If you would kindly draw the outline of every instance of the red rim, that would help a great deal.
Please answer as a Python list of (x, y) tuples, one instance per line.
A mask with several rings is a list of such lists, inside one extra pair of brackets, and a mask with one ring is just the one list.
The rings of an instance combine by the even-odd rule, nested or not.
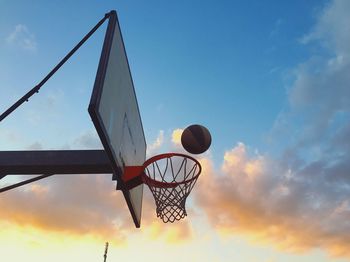
[(169, 182), (169, 183), (152, 179), (144, 172), (143, 173), (144, 182), (148, 185), (150, 186), (157, 187), (162, 187), (171, 188), (175, 187), (179, 185), (188, 183), (198, 178), (201, 173), (202, 169), (202, 168), (198, 160), (188, 155), (179, 153), (167, 153), (158, 155), (155, 156), (150, 158), (144, 162), (143, 169), (144, 170), (151, 164), (159, 160), (173, 157), (174, 156), (178, 156), (182, 157), (187, 158), (195, 162), (198, 167), (198, 170), (196, 175), (191, 178), (190, 179), (179, 182)]

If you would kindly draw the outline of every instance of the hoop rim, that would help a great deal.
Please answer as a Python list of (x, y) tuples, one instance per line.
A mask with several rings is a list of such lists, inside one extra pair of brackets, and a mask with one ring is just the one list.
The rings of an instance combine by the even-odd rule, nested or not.
[(179, 185), (189, 183), (194, 180), (198, 178), (201, 173), (202, 169), (201, 165), (198, 160), (188, 155), (180, 153), (163, 153), (165, 154), (160, 154), (152, 157), (146, 160), (143, 165), (142, 168), (144, 170), (151, 164), (159, 160), (176, 156), (187, 158), (191, 160), (198, 166), (199, 170), (198, 170), (196, 175), (189, 179), (179, 182), (164, 182), (153, 179), (150, 177), (143, 171), (142, 176), (145, 183), (145, 184), (156, 187), (165, 188), (173, 188)]
[(144, 162), (143, 167), (145, 168), (151, 163), (164, 158), (169, 158), (173, 156), (179, 156), (188, 158), (192, 160), (198, 164), (199, 165), (200, 165), (199, 161), (193, 157), (192, 156), (181, 153), (165, 153), (157, 155), (156, 155), (148, 159)]

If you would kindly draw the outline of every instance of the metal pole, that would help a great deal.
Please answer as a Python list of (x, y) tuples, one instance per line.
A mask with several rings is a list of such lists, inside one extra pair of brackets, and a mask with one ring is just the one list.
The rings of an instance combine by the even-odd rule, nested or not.
[(105, 247), (104, 260), (104, 262), (106, 262), (108, 249), (109, 244), (110, 243), (106, 242)]
[(38, 176), (37, 177), (26, 180), (12, 185), (6, 187), (0, 188), (0, 193), (16, 188), (36, 181), (53, 175), (54, 174), (48, 174), (44, 175)]
[(15, 110), (22, 104), (27, 101), (30, 97), (36, 93), (38, 93), (40, 89), (51, 77), (76, 51), (81, 47), (98, 28), (103, 24), (105, 20), (111, 16), (113, 14), (115, 14), (115, 11), (112, 11), (106, 14), (105, 14), (104, 18), (100, 20), (90, 32), (71, 50), (48, 74), (40, 83), (33, 88), (21, 98), (10, 107), (3, 113), (0, 116), (0, 122)]
[(111, 166), (111, 163), (104, 150), (41, 150), (39, 151), (0, 151), (0, 177), (7, 175), (22, 175), (26, 174), (31, 175), (54, 174), (64, 175), (77, 174), (108, 174), (113, 173)]

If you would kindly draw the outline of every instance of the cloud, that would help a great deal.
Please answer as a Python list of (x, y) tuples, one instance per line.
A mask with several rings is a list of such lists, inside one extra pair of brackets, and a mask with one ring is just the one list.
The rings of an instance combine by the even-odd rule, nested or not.
[[(15, 227), (23, 226), (32, 228), (41, 232), (46, 232), (52, 234), (65, 234), (73, 237), (90, 236), (100, 239), (115, 239), (116, 244), (123, 244), (135, 231), (131, 216), (121, 192), (115, 190), (116, 185), (109, 174), (104, 175), (76, 175), (72, 176), (66, 175), (56, 175), (37, 182), (2, 194), (0, 201), (0, 223), (9, 223)], [(189, 220), (184, 220), (169, 227), (156, 217), (155, 202), (150, 191), (145, 186), (142, 216), (142, 228), (137, 230), (143, 237), (170, 243), (179, 243), (190, 240), (193, 236), (192, 227)], [(101, 144), (96, 132), (84, 131), (64, 148), (100, 148)], [(164, 143), (164, 132), (160, 131), (156, 140), (150, 147), (155, 154), (159, 153)], [(26, 149), (41, 149), (45, 147), (42, 143), (36, 142), (29, 145)], [(166, 146), (170, 145), (170, 136), (166, 136), (168, 141)]]
[(278, 154), (272, 151), (268, 154), (252, 154), (247, 146), (241, 143), (225, 153), (223, 162), (220, 170), (215, 170), (209, 158), (205, 163), (205, 172), (197, 184), (198, 190), (194, 190), (196, 201), (206, 213), (209, 221), (214, 228), (223, 235), (231, 236), (237, 234), (245, 236), (254, 242), (271, 243), (278, 248), (294, 252), (304, 252), (316, 248), (324, 249), (334, 256), (350, 256), (350, 178), (349, 174), (350, 166), (350, 58), (349, 1), (332, 1), (320, 12), (313, 30), (302, 38), (302, 43), (317, 46), (317, 53), (311, 53), (309, 58), (292, 69), (293, 80), (288, 88), (288, 106), (280, 114), (272, 131), (274, 143), (278, 145)]
[(15, 26), (14, 31), (10, 33), (6, 39), (6, 42), (11, 45), (16, 46), (22, 49), (32, 51), (36, 51), (37, 49), (37, 44), (36, 40), (35, 35), (30, 32), (26, 25), (20, 24), (19, 24)]
[[(115, 183), (108, 174), (104, 175), (76, 175), (72, 176), (66, 175), (61, 176), (57, 175), (26, 186), (22, 188), (3, 193), (0, 199), (0, 223), (9, 223), (13, 225), (30, 227), (45, 232), (75, 237), (92, 236), (100, 240), (110, 239), (117, 244), (123, 244), (129, 235), (135, 231), (131, 216), (121, 192), (115, 190)], [(169, 243), (191, 239), (191, 227), (187, 220), (172, 227), (167, 227), (156, 217), (154, 200), (150, 193), (145, 190), (142, 219), (142, 229), (137, 229), (140, 234), (145, 235), (153, 239), (160, 239)]]
[[(201, 159), (204, 172), (201, 176), (194, 191), (195, 200), (198, 206), (203, 209), (212, 227), (225, 236), (241, 235), (253, 242), (264, 243), (270, 243), (280, 249), (292, 252), (305, 252), (314, 248), (322, 248), (328, 250), (330, 254), (340, 256), (350, 256), (350, 230), (349, 217), (350, 213), (349, 192), (338, 188), (331, 189), (321, 181), (313, 183), (299, 173), (283, 169), (277, 161), (265, 156), (257, 154), (250, 154), (249, 150), (243, 143), (239, 143), (237, 146), (225, 153), (223, 163), (220, 170), (215, 170), (210, 159)], [(341, 193), (335, 195), (336, 191)]]
[(173, 244), (177, 244), (192, 240), (194, 236), (190, 219), (184, 219), (180, 221), (173, 223), (169, 227), (169, 224), (164, 224), (160, 219), (156, 217), (156, 205), (153, 197), (145, 185), (144, 194), (142, 220), (141, 228), (142, 232), (146, 235), (148, 239), (155, 240), (162, 240), (160, 241)]
[[(47, 232), (53, 234), (65, 234), (73, 237), (92, 236), (98, 239), (113, 239), (117, 245), (126, 243), (128, 236), (132, 235), (135, 231), (131, 216), (121, 192), (115, 190), (116, 185), (109, 174), (104, 175), (56, 175), (18, 189), (3, 193), (0, 199), (0, 223), (10, 223), (10, 225), (31, 227), (42, 232)], [(156, 206), (152, 194), (145, 185), (144, 192), (142, 219), (142, 228), (137, 232), (147, 239), (152, 239), (170, 243), (179, 243), (190, 240), (193, 235), (190, 220), (184, 220), (169, 227), (156, 217)], [(69, 147), (90, 148), (101, 145), (95, 132), (86, 131), (78, 136)], [(164, 140), (163, 131), (161, 131), (152, 148), (155, 154), (163, 144)], [(30, 149), (40, 149), (44, 146), (38, 142), (29, 146)]]
[[(224, 154), (222, 166), (217, 170), (209, 157), (200, 159), (204, 170), (191, 195), (196, 205), (206, 216), (211, 227), (224, 236), (233, 236), (238, 234), (258, 243), (269, 243), (280, 249), (292, 252), (306, 252), (314, 248), (327, 250), (332, 256), (350, 256), (350, 181), (349, 176), (350, 164), (350, 149), (349, 54), (348, 49), (350, 45), (348, 23), (350, 9), (347, 1), (334, 1), (327, 5), (317, 19), (314, 29), (302, 39), (304, 44), (317, 44), (326, 49), (295, 67), (293, 71), (294, 79), (288, 89), (288, 109), (281, 113), (276, 125), (282, 132), (274, 138), (275, 142), (282, 145), (281, 156), (254, 153), (242, 142)], [(121, 242), (129, 234), (132, 223), (120, 192), (115, 192), (109, 177), (103, 180), (101, 176), (79, 177), (56, 177), (48, 183), (43, 181), (35, 187), (30, 187), (25, 191), (13, 191), (0, 199), (1, 220), (10, 221), (20, 224), (29, 224), (52, 231), (65, 231), (72, 234), (95, 234), (101, 236), (110, 236), (117, 233)], [(172, 241), (190, 239), (192, 233), (189, 219), (176, 224), (176, 229), (170, 229), (155, 222), (154, 201), (149, 193), (145, 192), (142, 232), (157, 239)], [(154, 150), (159, 150), (164, 143), (164, 134), (160, 133), (154, 144)]]
[[(297, 138), (299, 144), (316, 142), (316, 143), (327, 138), (327, 133), (339, 123), (338, 118), (349, 119), (350, 101), (350, 90), (349, 86), (350, 78), (350, 31), (348, 26), (350, 23), (350, 18), (348, 14), (350, 10), (350, 1), (338, 0), (329, 2), (319, 14), (312, 30), (301, 38), (301, 42), (305, 45), (313, 45), (315, 51), (311, 53), (309, 59), (301, 63), (294, 68), (291, 73), (293, 80), (291, 85), (287, 87), (288, 91), (289, 108), (280, 114), (280, 120), (277, 125), (279, 130), (288, 129), (289, 133), (283, 133), (283, 136), (291, 136)], [(304, 126), (303, 130), (297, 129), (289, 123), (294, 122), (300, 126)], [(290, 126), (285, 129), (286, 123)]]
[(152, 143), (148, 144), (147, 149), (147, 156), (149, 157), (167, 152), (177, 152), (186, 153), (181, 144), (181, 135), (183, 131), (183, 129), (179, 128), (174, 128), (176, 129), (166, 132), (160, 130), (157, 137)]
[(26, 149), (31, 150), (42, 150), (43, 148), (43, 147), (42, 143), (38, 142), (35, 142), (26, 147)]
[[(305, 44), (318, 44), (325, 49), (322, 55), (314, 56), (296, 67), (294, 72), (295, 80), (290, 88), (289, 94), (290, 108), (284, 117), (289, 126), (288, 130), (283, 136), (294, 137), (293, 141), (283, 153), (281, 164), (286, 168), (292, 168), (301, 181), (307, 182), (312, 190), (312, 194), (322, 205), (337, 206), (346, 201), (350, 194), (350, 180), (349, 176), (350, 160), (350, 90), (349, 86), (350, 80), (350, 47), (350, 30), (346, 25), (350, 24), (350, 19), (348, 15), (350, 11), (350, 5), (348, 1), (333, 1), (322, 11), (313, 30), (302, 39)], [(349, 232), (349, 228), (345, 228), (345, 232)]]
[(183, 129), (176, 129), (174, 130), (173, 130), (171, 139), (172, 143), (176, 146), (181, 146), (181, 136), (183, 132)]
[(329, 2), (321, 12), (317, 18), (317, 22), (311, 32), (305, 35), (300, 39), (301, 43), (308, 44), (314, 42), (321, 45), (327, 49), (332, 50), (334, 55), (344, 55), (349, 59), (349, 54), (350, 48), (348, 44), (350, 41), (350, 31), (348, 26), (350, 19), (348, 15), (348, 12), (350, 8), (350, 3), (346, 0), (335, 0)]
[[(127, 213), (118, 193), (114, 190), (114, 186), (110, 175), (89, 176), (85, 175), (73, 176), (54, 176), (42, 181), (39, 183), (35, 183), (23, 188), (25, 190), (14, 190), (2, 195), (0, 202), (0, 208), (2, 212), (0, 219), (6, 221), (20, 225), (29, 225), (42, 230), (62, 232), (69, 234), (94, 234), (98, 236), (111, 236), (114, 229), (122, 227), (127, 223)], [(120, 218), (126, 219), (117, 219), (116, 212), (118, 212)], [(124, 236), (120, 233), (119, 237)]]
[(22, 135), (17, 131), (12, 129), (6, 128), (1, 127), (0, 130), (0, 140), (3, 145), (4, 143), (5, 145), (6, 141), (10, 141), (11, 143), (15, 143), (21, 140), (22, 140)]
[(301, 42), (304, 44), (317, 46), (315, 53), (311, 53), (309, 59), (298, 65), (292, 70), (293, 81), (288, 88), (288, 98), (289, 104), (286, 110), (280, 113), (272, 132), (275, 142), (286, 147), (283, 153), (287, 165), (294, 161), (294, 168), (297, 161), (300, 168), (312, 159), (320, 162), (323, 166), (341, 164), (347, 160), (346, 156), (349, 143), (347, 138), (350, 131), (348, 125), (350, 121), (350, 90), (349, 86), (350, 80), (350, 31), (348, 26), (343, 26), (350, 24), (350, 18), (348, 14), (350, 10), (350, 5), (348, 1), (332, 1), (321, 11), (313, 28), (308, 34), (304, 35)]
[(162, 130), (160, 130), (156, 139), (154, 142), (147, 146), (147, 155), (152, 155), (156, 152), (160, 150), (164, 143), (164, 131)]
[(81, 133), (78, 137), (74, 139), (73, 144), (73, 146), (76, 150), (77, 148), (90, 149), (102, 149), (102, 145), (99, 137), (95, 130), (89, 130)]
[(310, 58), (296, 67), (293, 73), (295, 80), (289, 89), (289, 99), (292, 111), (299, 117), (302, 112), (305, 126), (303, 141), (311, 141), (319, 138), (323, 139), (325, 134), (333, 127), (333, 122), (343, 115), (349, 113), (350, 109), (350, 90), (349, 86), (350, 78), (350, 31), (348, 26), (350, 23), (350, 18), (348, 14), (350, 10), (350, 5), (349, 1), (338, 0), (330, 3), (322, 10), (312, 31), (302, 38), (303, 44), (314, 44), (319, 47), (317, 54), (312, 54)]

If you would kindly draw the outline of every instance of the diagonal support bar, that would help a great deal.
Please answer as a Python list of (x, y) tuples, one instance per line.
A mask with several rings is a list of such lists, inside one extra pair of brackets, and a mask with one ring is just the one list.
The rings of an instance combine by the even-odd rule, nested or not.
[(20, 182), (6, 187), (0, 188), (0, 193), (2, 193), (18, 187), (34, 182), (42, 179), (53, 175), (54, 174), (47, 174), (45, 175), (38, 176), (34, 178), (33, 178), (23, 181)]
[(91, 36), (105, 21), (107, 19), (110, 17), (111, 13), (115, 12), (116, 11), (112, 11), (109, 13), (105, 14), (104, 18), (100, 20), (82, 40), (63, 58), (48, 74), (42, 81), (28, 92), (4, 112), (0, 115), (0, 122), (25, 102), (34, 94), (39, 92), (40, 88), (51, 78), (53, 74), (55, 74), (58, 69), (76, 52)]

